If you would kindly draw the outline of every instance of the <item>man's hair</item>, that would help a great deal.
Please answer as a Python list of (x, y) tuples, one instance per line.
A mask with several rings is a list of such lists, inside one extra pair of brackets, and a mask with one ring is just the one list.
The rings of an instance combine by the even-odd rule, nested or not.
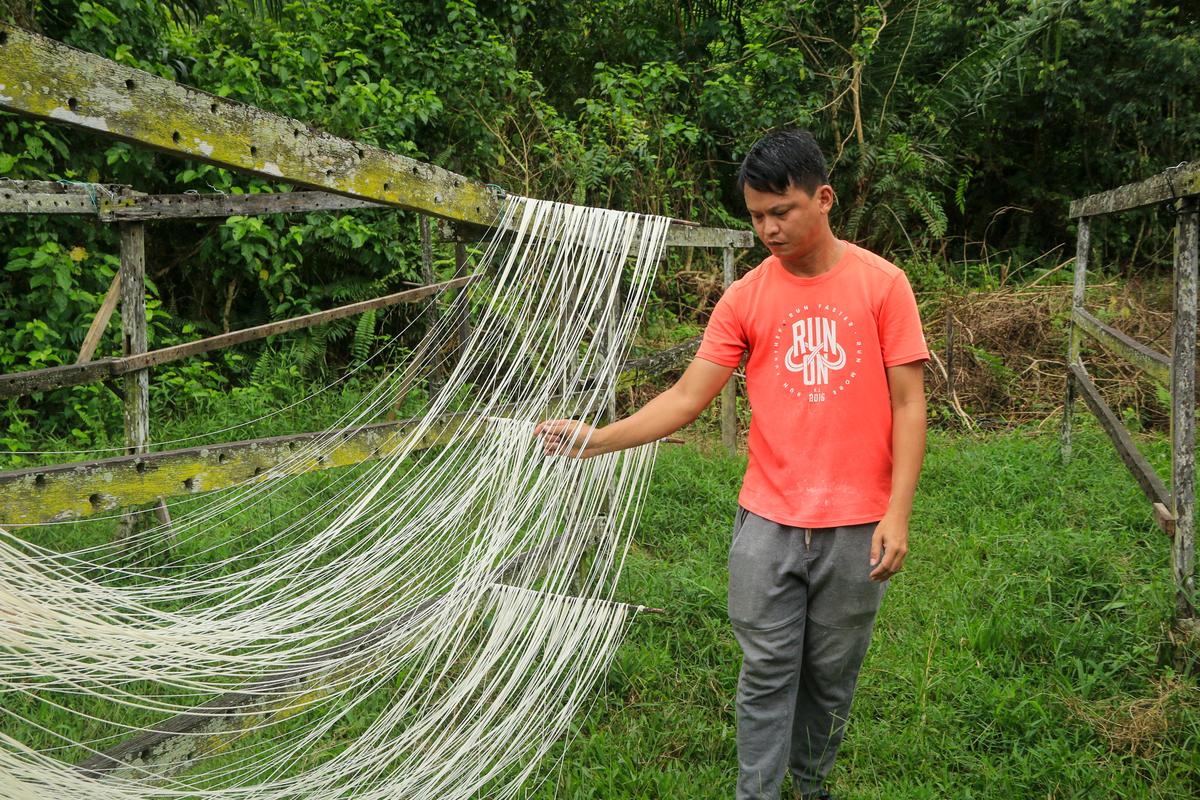
[(785, 194), (791, 183), (812, 195), (819, 186), (828, 183), (826, 163), (820, 148), (812, 134), (804, 130), (787, 129), (766, 134), (755, 143), (742, 161), (737, 178), (737, 184), (739, 192), (747, 185), (758, 191)]

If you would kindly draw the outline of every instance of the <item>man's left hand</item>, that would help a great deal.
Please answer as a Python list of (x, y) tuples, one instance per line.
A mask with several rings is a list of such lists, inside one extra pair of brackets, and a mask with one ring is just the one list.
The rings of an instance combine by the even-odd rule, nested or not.
[(870, 563), (874, 567), (869, 576), (871, 580), (879, 582), (886, 581), (901, 570), (908, 548), (908, 519), (885, 515), (876, 526), (871, 542)]

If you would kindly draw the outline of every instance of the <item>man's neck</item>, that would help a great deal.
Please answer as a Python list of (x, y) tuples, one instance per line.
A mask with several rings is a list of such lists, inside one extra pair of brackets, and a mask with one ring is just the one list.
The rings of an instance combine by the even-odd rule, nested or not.
[(806, 252), (785, 258), (780, 257), (780, 262), (785, 269), (796, 276), (808, 278), (817, 277), (831, 270), (841, 258), (847, 245), (830, 232), (818, 245)]

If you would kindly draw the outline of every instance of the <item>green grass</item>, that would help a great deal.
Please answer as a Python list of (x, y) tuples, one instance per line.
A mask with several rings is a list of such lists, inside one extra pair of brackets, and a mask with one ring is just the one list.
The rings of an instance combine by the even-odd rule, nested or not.
[[(1070, 467), (1059, 466), (1056, 437), (1023, 430), (980, 437), (933, 435), (911, 528), (911, 549), (904, 572), (891, 582), (862, 675), (848, 733), (831, 781), (839, 798), (1191, 798), (1200, 794), (1200, 698), (1195, 679), (1173, 673), (1166, 646), (1173, 593), (1169, 575), (1169, 540), (1155, 527), (1147, 504), (1099, 431), (1085, 426)], [(725, 617), (725, 557), (744, 459), (732, 459), (711, 447), (664, 448), (634, 551), (619, 589), (622, 599), (668, 609), (664, 616), (643, 615), (635, 624), (597, 700), (556, 762), (547, 766), (539, 798), (730, 798), (735, 776), (733, 699), (740, 656)], [(1161, 441), (1145, 441), (1150, 457), (1161, 466), (1168, 457)]]
[[(933, 435), (913, 520), (908, 562), (887, 592), (832, 785), (840, 798), (1190, 798), (1200, 795), (1200, 697), (1195, 678), (1174, 673), (1167, 643), (1172, 600), (1168, 540), (1154, 525), (1148, 505), (1098, 429), (1084, 423), (1069, 467), (1059, 465), (1056, 436), (1026, 429), (983, 436)], [(663, 446), (637, 538), (618, 589), (621, 600), (667, 609), (667, 614), (638, 617), (589, 709), (541, 767), (529, 794), (541, 798), (730, 798), (735, 776), (733, 699), (740, 657), (725, 615), (725, 556), (745, 458), (728, 457), (706, 436), (685, 446)], [(299, 513), (340, 471), (331, 471), (300, 480), (266, 515), (295, 504)], [(105, 523), (88, 523), (51, 530), (61, 549), (105, 539)], [(1160, 437), (1141, 440), (1150, 459), (1163, 471), (1169, 456)], [(343, 743), (364, 720), (349, 720), (334, 738)], [(41, 720), (52, 727), (72, 724), (69, 716), (50, 714)], [(221, 530), (183, 549), (218, 544)], [(252, 513), (237, 524), (249, 526), (258, 518)], [(186, 422), (167, 428), (186, 434)]]

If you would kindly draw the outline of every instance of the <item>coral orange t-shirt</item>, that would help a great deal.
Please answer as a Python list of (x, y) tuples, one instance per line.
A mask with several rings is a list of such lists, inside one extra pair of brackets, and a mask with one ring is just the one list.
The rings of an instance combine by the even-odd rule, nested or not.
[(890, 500), (892, 460), (892, 416), (885, 368), (928, 358), (915, 298), (904, 272), (886, 260), (847, 241), (842, 258), (828, 271), (813, 278), (795, 276), (772, 256), (730, 286), (716, 305), (697, 355), (718, 365), (737, 366), (746, 352), (746, 386), (752, 414), (749, 436), (749, 463), (738, 502), (746, 509), (777, 523), (800, 527), (830, 527), (875, 522), (883, 516)]

